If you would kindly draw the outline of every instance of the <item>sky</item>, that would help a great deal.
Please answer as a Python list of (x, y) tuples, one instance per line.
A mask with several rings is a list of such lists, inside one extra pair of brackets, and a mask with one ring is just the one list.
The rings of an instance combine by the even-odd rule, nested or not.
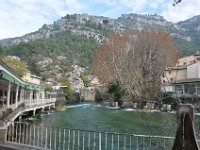
[(182, 2), (175, 6), (176, 7), (172, 6), (174, 0), (1, 0), (0, 7), (0, 39), (15, 37), (24, 35), (25, 34), (36, 31), (44, 24), (51, 24), (67, 14), (79, 14), (86, 13), (90, 15), (103, 16), (113, 18), (117, 18), (121, 16), (121, 14), (135, 13), (140, 14), (157, 14), (163, 16), (167, 20), (172, 22), (176, 22), (183, 21), (197, 15), (200, 15), (200, 0), (182, 0)]

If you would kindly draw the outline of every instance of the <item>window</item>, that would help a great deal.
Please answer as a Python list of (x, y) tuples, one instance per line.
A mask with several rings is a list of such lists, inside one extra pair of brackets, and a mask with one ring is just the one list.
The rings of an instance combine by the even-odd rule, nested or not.
[(175, 85), (175, 93), (179, 95), (182, 95), (183, 93), (183, 85)]
[(200, 84), (197, 84), (197, 93), (199, 96), (200, 92)]
[(185, 94), (191, 94), (189, 95), (196, 94), (196, 87), (195, 86), (197, 85), (193, 84), (185, 84), (184, 86), (184, 90)]

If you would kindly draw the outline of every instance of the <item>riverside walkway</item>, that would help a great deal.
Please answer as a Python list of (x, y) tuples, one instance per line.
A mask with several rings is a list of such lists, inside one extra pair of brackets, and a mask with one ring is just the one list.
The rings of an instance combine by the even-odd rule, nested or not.
[(35, 77), (29, 76), (29, 82), (22, 79), (10, 69), (7, 65), (0, 61), (0, 122), (2, 122), (5, 120), (10, 121), (14, 121), (21, 113), (29, 111), (33, 111), (33, 115), (35, 115), (36, 110), (39, 109), (43, 109), (46, 107), (50, 106), (55, 105), (56, 97), (55, 93), (47, 93), (44, 89), (40, 84), (40, 80), (39, 77)]
[[(28, 103), (26, 102), (24, 106), (20, 107), (17, 108), (19, 109), (15, 109), (10, 115), (9, 114), (6, 118), (2, 120), (0, 120), (0, 150), (23, 150), (21, 149), (25, 150), (27, 149), (32, 150), (32, 149), (36, 150), (43, 149), (40, 147), (33, 147), (29, 145), (18, 144), (10, 142), (7, 142), (7, 140), (5, 136), (8, 134), (8, 128), (14, 124), (15, 124), (15, 122), (16, 118), (20, 118), (23, 114), (31, 111), (33, 116), (37, 110), (43, 110), (46, 108), (48, 108), (50, 111), (50, 107), (55, 107), (56, 98), (51, 98), (51, 99), (47, 99), (41, 100), (36, 103)], [(16, 131), (14, 132), (17, 133), (18, 131), (18, 128), (15, 127)], [(25, 134), (24, 132), (23, 134)]]
[(41, 111), (45, 109), (50, 109), (50, 108), (55, 106), (56, 98), (56, 93), (51, 93), (45, 92), (43, 87), (40, 84), (40, 78), (35, 76), (34, 75), (34, 79), (32, 76), (28, 76), (29, 81), (26, 81), (22, 79), (10, 69), (7, 65), (0, 61), (0, 143), (5, 148), (0, 148), (4, 150), (8, 145), (5, 141), (5, 136), (7, 132), (8, 126), (13, 122), (17, 120), (21, 120), (22, 116), (26, 114), (28, 114), (33, 116), (38, 112), (36, 111)]

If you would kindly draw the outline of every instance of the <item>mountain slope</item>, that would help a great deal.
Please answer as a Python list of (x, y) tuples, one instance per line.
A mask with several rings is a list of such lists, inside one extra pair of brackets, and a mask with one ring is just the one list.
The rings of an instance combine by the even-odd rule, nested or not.
[(91, 16), (87, 14), (78, 14), (68, 15), (68, 14), (52, 24), (47, 25), (45, 24), (37, 31), (25, 35), (20, 37), (0, 40), (0, 45), (2, 46), (3, 52), (0, 51), (1, 55), (16, 55), (28, 63), (30, 70), (34, 73), (39, 75), (41, 74), (45, 80), (55, 78), (55, 84), (59, 80), (60, 76), (65, 75), (70, 71), (72, 65), (75, 64), (87, 67), (90, 65), (92, 56), (100, 45), (104, 41), (114, 32), (122, 31), (128, 29), (135, 29), (150, 28), (163, 29), (170, 33), (182, 50), (182, 55), (188, 55), (194, 53), (200, 46), (200, 16), (196, 16), (187, 20), (177, 23), (173, 23), (166, 20), (161, 16), (155, 15), (124, 14), (117, 19), (100, 16)]
[(92, 56), (95, 52), (98, 47), (97, 42), (93, 39), (89, 39), (84, 36), (79, 36), (73, 35), (69, 32), (65, 32), (63, 33), (58, 33), (54, 35), (49, 38), (39, 39), (27, 42), (22, 42), (19, 44), (15, 44), (11, 46), (2, 46), (3, 50), (3, 54), (0, 54), (5, 56), (10, 55), (14, 55), (19, 57), (28, 64), (30, 71), (35, 74), (43, 77), (43, 80), (51, 82), (55, 85), (58, 84), (62, 76), (68, 75), (68, 73), (73, 71), (72, 65), (76, 64), (80, 66), (85, 67), (89, 66)]
[(183, 51), (183, 55), (192, 53), (199, 47), (200, 23), (200, 16), (196, 16), (188, 20), (176, 23), (173, 23), (166, 20), (161, 16), (157, 15), (150, 15), (128, 14), (124, 14), (120, 17), (118, 19), (114, 19), (106, 17), (100, 16), (91, 16), (87, 14), (78, 14), (68, 15), (68, 14), (50, 25), (43, 25), (38, 31), (27, 34), (21, 37), (0, 40), (0, 45), (8, 45), (17, 44), (21, 42), (26, 42), (31, 41), (37, 39), (49, 38), (58, 33), (62, 33), (68, 31), (75, 35), (83, 35), (88, 38), (92, 38), (101, 43), (101, 42), (105, 40), (111, 32), (115, 32), (127, 29), (140, 29), (145, 27), (158, 28), (164, 29), (172, 35), (182, 49)]

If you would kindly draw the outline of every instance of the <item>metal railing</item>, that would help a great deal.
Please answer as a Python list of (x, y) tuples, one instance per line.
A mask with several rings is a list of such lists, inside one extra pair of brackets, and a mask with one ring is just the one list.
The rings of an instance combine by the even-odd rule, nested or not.
[(41, 148), (45, 149), (58, 150), (80, 150), (78, 149), (85, 150), (166, 150), (171, 149), (174, 141), (174, 137), (154, 136), (144, 135), (128, 134), (124, 133), (102, 132), (98, 132), (94, 131), (84, 130), (65, 128), (61, 128), (53, 127), (45, 125), (38, 125), (22, 122), (10, 122), (7, 128), (5, 139), (5, 143), (11, 143), (19, 145), (24, 145)]
[(35, 99), (34, 101), (32, 100), (33, 101), (27, 100), (24, 101), (26, 109), (27, 108), (33, 107), (38, 105), (39, 105), (39, 106), (48, 104), (55, 103), (56, 102), (56, 98), (53, 98), (49, 99), (36, 99), (38, 100)]

